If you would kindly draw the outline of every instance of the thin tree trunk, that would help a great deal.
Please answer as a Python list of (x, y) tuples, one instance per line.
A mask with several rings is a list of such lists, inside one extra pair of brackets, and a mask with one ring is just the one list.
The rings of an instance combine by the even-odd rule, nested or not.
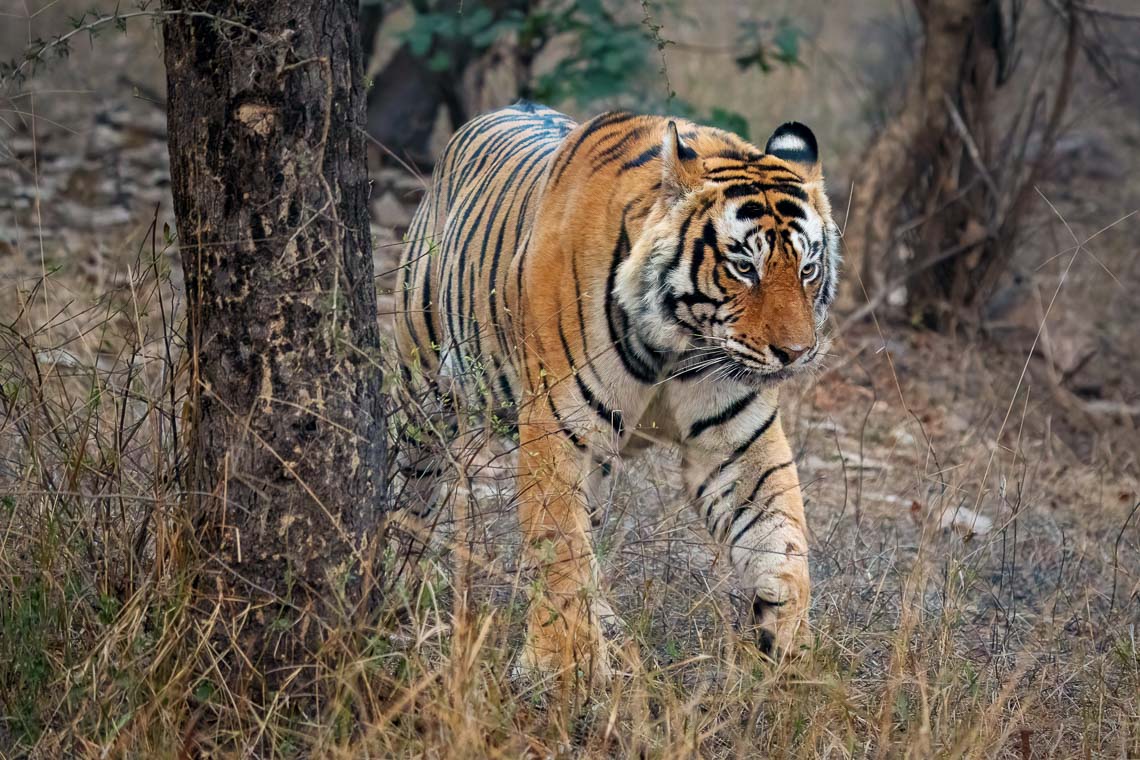
[[(457, 129), (476, 113), (506, 105), (520, 97), (528, 97), (531, 65), (545, 39), (541, 32), (532, 32), (536, 37), (517, 44), (504, 44), (497, 48), (479, 47), (461, 36), (436, 38), (426, 53), (417, 56), (407, 43), (401, 45), (377, 74), (368, 95), (367, 120), (369, 134), (397, 157), (428, 168), (433, 162), (431, 140), (440, 111), (444, 108), (453, 129)], [(537, 0), (484, 0), (479, 6), (490, 11), (496, 23), (512, 15), (530, 17), (538, 11)], [(514, 91), (504, 97), (502, 92), (488, 93), (484, 79), (488, 69), (500, 63), (504, 57), (515, 76)], [(464, 12), (463, 0), (444, 0), (432, 6), (432, 13), (462, 19)], [(438, 53), (447, 59), (446, 69), (434, 69), (429, 62)], [(417, 13), (427, 11), (414, 2)]]
[[(440, 108), (458, 101), (454, 89), (459, 77), (450, 71), (437, 72), (430, 69), (425, 59), (415, 55), (408, 45), (403, 44), (377, 75), (368, 97), (367, 121), (369, 134), (402, 160), (410, 161), (422, 168), (432, 166), (431, 140)], [(466, 120), (466, 114), (449, 112), (455, 129)], [(460, 52), (457, 48), (452, 54)]]
[(371, 558), (378, 555), (376, 531), (383, 497), (384, 434), (379, 344), (367, 202), (361, 51), (355, 0), (168, 0), (167, 8), (210, 14), (167, 17), (164, 30), (171, 170), (179, 246), (187, 286), (192, 438), (188, 485), (203, 547), (211, 554), (197, 607), (221, 648), (224, 670), (250, 699), (264, 706), (271, 693), (287, 683), (291, 692), (312, 689), (315, 657), (333, 657), (330, 632), (359, 612), (373, 587)]
[[(1079, 9), (1069, 2), (1055, 14), (1067, 28), (1064, 53), (1044, 52), (1041, 65), (1059, 64), (1059, 78), (1048, 98), (1032, 90), (1019, 92), (1011, 83), (1020, 9), (1003, 7), (999, 0), (914, 0), (924, 23), (924, 46), (902, 108), (867, 151), (853, 195), (845, 238), (849, 270), (860, 275), (873, 303), (883, 297), (882, 290), (905, 281), (907, 317), (937, 329), (955, 331), (959, 324), (980, 325), (986, 302), (1011, 263), (1035, 186), (1049, 164), (1072, 87), (1074, 63), (1080, 40)], [(1045, 126), (1036, 128), (1031, 115), (1024, 129), (1009, 113), (1036, 113), (1039, 105), (1052, 101)], [(848, 279), (847, 306), (860, 299), (858, 285), (854, 277)], [(914, 259), (905, 263), (900, 254), (904, 243)]]
[(866, 152), (853, 190), (844, 241), (847, 277), (841, 292), (840, 306), (849, 308), (863, 299), (863, 288), (873, 297), (890, 279), (894, 230), (900, 206), (913, 187), (914, 178), (933, 156), (950, 119), (944, 99), (956, 93), (962, 70), (962, 60), (975, 19), (990, 0), (915, 0), (923, 19), (924, 47), (909, 83), (903, 107), (878, 135)]

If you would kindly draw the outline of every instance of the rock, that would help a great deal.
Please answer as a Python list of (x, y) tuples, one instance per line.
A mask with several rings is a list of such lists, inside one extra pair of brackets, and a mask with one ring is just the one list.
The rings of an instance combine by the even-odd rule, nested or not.
[(966, 540), (976, 535), (987, 535), (993, 528), (992, 520), (975, 512), (967, 507), (959, 506), (945, 509), (940, 518), (940, 527), (944, 529), (951, 528), (957, 532)]
[(372, 211), (373, 217), (380, 225), (389, 227), (406, 228), (411, 224), (413, 213), (409, 207), (399, 201), (393, 192), (387, 192), (372, 202)]

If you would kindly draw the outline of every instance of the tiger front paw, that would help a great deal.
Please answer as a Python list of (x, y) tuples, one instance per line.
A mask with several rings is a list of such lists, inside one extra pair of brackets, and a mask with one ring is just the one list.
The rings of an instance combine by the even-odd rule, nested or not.
[(549, 596), (532, 600), (521, 661), (522, 667), (543, 674), (556, 675), (565, 682), (584, 682), (590, 685), (600, 685), (608, 682), (612, 675), (606, 631), (616, 630), (619, 620), (606, 603), (600, 600), (587, 600), (577, 596), (557, 600)]
[(810, 644), (810, 633), (808, 621), (808, 611), (810, 604), (810, 582), (806, 553), (801, 544), (788, 542), (779, 554), (772, 556), (768, 562), (761, 563), (763, 571), (752, 574), (747, 583), (751, 596), (750, 622), (757, 628), (757, 644), (763, 653), (774, 658), (800, 655)]

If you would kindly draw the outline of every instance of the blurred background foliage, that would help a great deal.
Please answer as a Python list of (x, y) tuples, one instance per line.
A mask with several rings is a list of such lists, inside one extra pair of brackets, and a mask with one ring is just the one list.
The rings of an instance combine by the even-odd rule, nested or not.
[[(1045, 208), (1036, 202), (1040, 182), (1087, 157), (1081, 172), (1116, 171), (1114, 163), (1100, 160), (1120, 136), (1120, 120), (1097, 123), (1088, 116), (1106, 108), (1134, 110), (1140, 58), (1134, 43), (1138, 17), (1126, 0), (1094, 6), (1074, 0), (863, 0), (851, 3), (773, 1), (760, 5), (720, 0), (579, 0), (359, 0), (368, 95), (367, 127), (377, 165), (429, 172), (440, 149), (455, 129), (475, 115), (523, 99), (539, 101), (582, 119), (612, 108), (684, 116), (758, 141), (781, 121), (809, 123), (819, 139), (831, 195), (845, 231), (846, 275), (840, 310), (864, 318), (875, 308), (940, 331), (975, 333), (1002, 316), (1003, 304), (1025, 302), (1024, 284), (1036, 280), (1028, 260)], [(18, 83), (48, 62), (65, 58), (111, 31), (158, 23), (162, 9), (146, 1), (130, 8), (118, 5), (72, 13), (70, 4), (48, 3), (30, 15), (26, 36), (0, 30), (5, 50), (23, 50), (0, 70), (0, 78)], [(116, 77), (156, 104), (163, 100), (161, 71), (132, 67)], [(415, 199), (405, 194), (388, 204), (390, 211)]]
[[(646, 112), (670, 112), (749, 136), (748, 118), (729, 104), (702, 107), (677, 94), (671, 82), (664, 52), (676, 43), (663, 30), (693, 23), (679, 3), (607, 3), (600, 0), (463, 0), (417, 0), (413, 2), (364, 1), (361, 6), (364, 42), (372, 73), (369, 130), (393, 154), (421, 163), (430, 163), (430, 139), (441, 113), (446, 114), (449, 131), (489, 106), (486, 89), (496, 87), (490, 100), (500, 105), (518, 98), (591, 112), (620, 107)], [(724, 56), (728, 75), (751, 69), (768, 73), (778, 67), (802, 65), (800, 50), (804, 29), (785, 16), (774, 21), (744, 17), (732, 46), (707, 46), (706, 52)], [(393, 110), (393, 95), (398, 95), (399, 106)]]

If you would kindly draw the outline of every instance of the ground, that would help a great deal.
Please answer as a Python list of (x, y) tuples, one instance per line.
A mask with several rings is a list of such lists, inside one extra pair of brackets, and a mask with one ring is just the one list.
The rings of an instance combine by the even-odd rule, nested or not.
[[(801, 660), (768, 666), (752, 650), (727, 570), (679, 494), (676, 455), (661, 451), (628, 461), (616, 481), (597, 540), (608, 592), (623, 623), (615, 638), (620, 674), (605, 694), (571, 710), (555, 694), (512, 673), (525, 581), (517, 567), (509, 482), (480, 492), (469, 615), (452, 617), (462, 553), (445, 544), (422, 564), (432, 579), (364, 658), (378, 695), (361, 735), (282, 733), (283, 756), (293, 743), (317, 754), (461, 756), (633, 755), (745, 757), (764, 754), (1061, 757), (1140, 757), (1140, 513), (1140, 329), (1140, 262), (1135, 245), (1140, 219), (1140, 133), (1134, 102), (1084, 90), (1018, 260), (1019, 274), (978, 329), (948, 337), (879, 316), (853, 324), (834, 322), (835, 346), (822, 371), (783, 390), (787, 430), (797, 450), (811, 534), (813, 651)], [(219, 709), (202, 683), (180, 684), (204, 706), (192, 716), (164, 712), (162, 696), (179, 681), (165, 645), (173, 634), (139, 612), (178, 585), (156, 565), (175, 472), (177, 416), (164, 399), (177, 382), (181, 291), (168, 188), (162, 79), (153, 33), (143, 26), (127, 35), (107, 34), (32, 80), (0, 113), (0, 369), (4, 416), (0, 423), (0, 754), (119, 751), (173, 755), (200, 716)], [(420, 191), (417, 178), (388, 167), (374, 170), (375, 253), (382, 325), (388, 323), (398, 240)], [(842, 122), (820, 133), (837, 165), (828, 171), (839, 198), (857, 177), (857, 140)], [(835, 70), (827, 61), (813, 61), (784, 88), (819, 88)], [(681, 49), (673, 60), (678, 87), (696, 87), (708, 74)], [(821, 119), (852, 112), (848, 93), (813, 105)], [(852, 54), (825, 32), (817, 39), (832, 57)], [(766, 114), (748, 114), (757, 133), (770, 128)], [(26, 30), (8, 28), (8, 51)], [(52, 9), (35, 24), (59, 23)], [(219, 737), (196, 736), (206, 748)]]

